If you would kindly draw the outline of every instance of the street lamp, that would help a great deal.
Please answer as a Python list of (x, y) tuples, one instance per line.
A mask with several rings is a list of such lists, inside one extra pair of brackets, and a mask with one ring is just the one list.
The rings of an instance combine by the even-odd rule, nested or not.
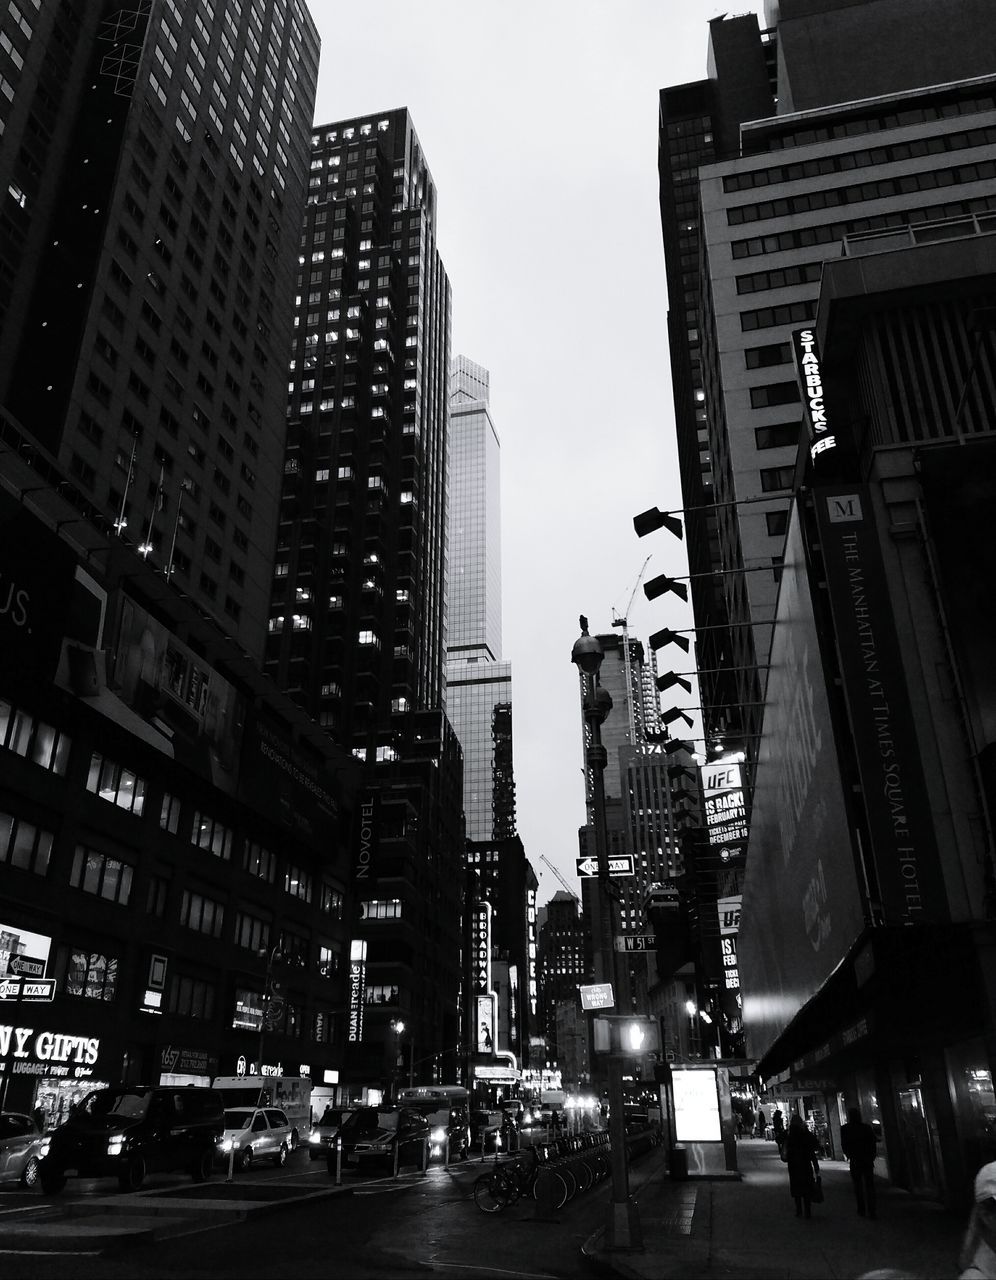
[(393, 1102), (398, 1100), (398, 1088), (399, 1066), (401, 1062), (401, 1038), (406, 1028), (405, 1022), (398, 1018), (391, 1018), (390, 1027), (395, 1035), (395, 1043), (394, 1064), (392, 1074), (392, 1086)]
[[(616, 903), (609, 876), (608, 843), (605, 813), (604, 770), (608, 754), (601, 742), (600, 728), (612, 708), (611, 695), (598, 684), (598, 674), (604, 655), (600, 642), (589, 634), (587, 617), (580, 615), (582, 633), (572, 648), (571, 660), (581, 672), (584, 683), (583, 710), (588, 733), (586, 749), (586, 768), (591, 794), (592, 822), (598, 870), (597, 887), (598, 909), (596, 916), (598, 927), (593, 943), (600, 981), (613, 983), (617, 1007), (622, 1013), (624, 992), (628, 993), (629, 980), (623, 953), (616, 951), (614, 947)], [(629, 1249), (642, 1247), (636, 1203), (629, 1198), (623, 1086), (622, 1082), (623, 1060), (621, 1055), (613, 1053), (608, 1057), (608, 1074), (610, 1117), (610, 1159), (612, 1178), (612, 1194), (606, 1231), (607, 1246), (611, 1249)]]
[(258, 1075), (263, 1076), (263, 1052), (265, 1031), (272, 1028), (284, 1011), (283, 984), (274, 977), (274, 966), (285, 958), (279, 944), (274, 946), (267, 952), (264, 948), (257, 953), (262, 957), (266, 957), (266, 967), (258, 1046)]

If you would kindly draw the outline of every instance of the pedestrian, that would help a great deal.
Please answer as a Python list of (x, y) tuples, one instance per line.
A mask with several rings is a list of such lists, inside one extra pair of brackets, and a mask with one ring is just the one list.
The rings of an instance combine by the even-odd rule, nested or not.
[(874, 1163), (876, 1156), (877, 1137), (872, 1126), (863, 1121), (858, 1108), (850, 1108), (848, 1112), (848, 1122), (841, 1127), (841, 1144), (843, 1155), (849, 1162), (850, 1173), (854, 1189), (858, 1215), (876, 1219), (876, 1196), (874, 1180)]
[(44, 1109), (40, 1105), (35, 1107), (32, 1113), (32, 1118), (38, 1131), (44, 1133), (46, 1117)]
[(785, 1131), (784, 1118), (780, 1109), (776, 1108), (772, 1116), (772, 1123), (774, 1139), (780, 1154), (785, 1137)]
[(790, 1195), (794, 1198), (796, 1215), (811, 1219), (811, 1204), (816, 1197), (821, 1195), (819, 1180), (818, 1142), (798, 1114), (793, 1113), (782, 1150), (782, 1158), (788, 1165)]
[(974, 1186), (974, 1203), (968, 1226), (959, 1257), (959, 1280), (996, 1280), (996, 1161), (983, 1166), (976, 1175)]
[(763, 1107), (759, 1103), (757, 1111), (757, 1136), (764, 1139), (767, 1126), (767, 1116)]

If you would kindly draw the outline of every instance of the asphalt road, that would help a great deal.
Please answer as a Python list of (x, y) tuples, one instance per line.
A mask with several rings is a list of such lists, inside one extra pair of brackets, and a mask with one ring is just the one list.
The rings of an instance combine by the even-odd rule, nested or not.
[[(495, 1215), (482, 1214), (473, 1203), (472, 1185), (483, 1166), (475, 1160), (446, 1169), (434, 1165), (427, 1176), (406, 1171), (398, 1181), (345, 1173), (344, 1183), (353, 1193), (282, 1208), (238, 1222), (222, 1224), (191, 1221), (188, 1233), (104, 1255), (3, 1252), (3, 1211), (15, 1212), (15, 1199), (0, 1196), (0, 1274), (7, 1280), (219, 1280), (361, 1280), (429, 1272), (452, 1277), (535, 1280), (584, 1274), (579, 1248), (601, 1222), (607, 1191), (600, 1187), (568, 1205), (555, 1222), (536, 1220), (534, 1202), (523, 1202)], [(285, 1169), (236, 1176), (240, 1184), (264, 1180), (308, 1190), (330, 1185), (323, 1162), (308, 1162), (301, 1154), (291, 1159)], [(76, 1189), (71, 1199), (96, 1197), (112, 1188), (106, 1184)]]

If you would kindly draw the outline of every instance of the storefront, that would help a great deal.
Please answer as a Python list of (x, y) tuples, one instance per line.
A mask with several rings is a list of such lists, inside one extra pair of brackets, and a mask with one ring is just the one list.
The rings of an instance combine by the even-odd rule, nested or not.
[(161, 1047), (158, 1053), (158, 1068), (157, 1083), (161, 1085), (209, 1087), (213, 1079), (218, 1073), (218, 1059), (203, 1049), (173, 1044), (168, 1044)]
[(116, 1059), (99, 1037), (75, 1034), (62, 1027), (47, 1026), (42, 1018), (23, 1016), (18, 1006), (12, 1004), (9, 1008), (0, 1008), (0, 1085), (0, 1107), (5, 1110), (29, 1113), (41, 1107), (48, 1128), (61, 1123), (67, 1118), (71, 1106), (93, 1089), (105, 1086), (118, 1075), (108, 1064)]

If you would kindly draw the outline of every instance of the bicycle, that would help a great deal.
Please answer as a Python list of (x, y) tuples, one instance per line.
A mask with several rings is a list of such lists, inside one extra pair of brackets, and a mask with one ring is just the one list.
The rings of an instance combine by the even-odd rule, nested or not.
[(549, 1164), (547, 1150), (534, 1146), (529, 1152), (529, 1160), (517, 1159), (502, 1165), (495, 1164), (493, 1168), (475, 1180), (473, 1191), (475, 1203), (482, 1211), (491, 1213), (498, 1212), (522, 1198), (535, 1198), (537, 1182), (541, 1176), (554, 1178), (555, 1208), (562, 1208), (568, 1197), (568, 1187), (563, 1175)]

